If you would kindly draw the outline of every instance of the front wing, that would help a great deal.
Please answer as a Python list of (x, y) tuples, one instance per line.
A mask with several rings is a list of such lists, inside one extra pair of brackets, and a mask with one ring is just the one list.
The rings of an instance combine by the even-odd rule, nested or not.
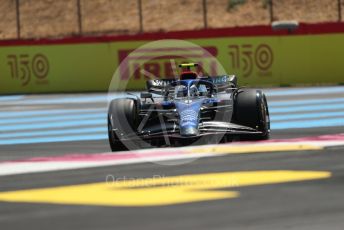
[(160, 125), (151, 126), (146, 128), (141, 131), (136, 133), (123, 136), (122, 141), (134, 141), (135, 139), (146, 140), (162, 139), (166, 138), (173, 139), (195, 139), (200, 138), (206, 136), (211, 136), (218, 135), (216, 136), (230, 135), (234, 136), (247, 135), (258, 135), (262, 134), (262, 132), (250, 127), (243, 126), (232, 123), (227, 122), (213, 121), (209, 121), (200, 123), (199, 128), (200, 133), (196, 136), (182, 136), (180, 135), (178, 126), (170, 124), (167, 124), (163, 127)]

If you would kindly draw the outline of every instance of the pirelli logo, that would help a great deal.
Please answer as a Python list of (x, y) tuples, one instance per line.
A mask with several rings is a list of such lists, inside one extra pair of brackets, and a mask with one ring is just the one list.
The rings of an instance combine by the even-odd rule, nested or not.
[(134, 50), (119, 50), (118, 53), (120, 65), (120, 76), (121, 80), (127, 80), (131, 79), (138, 80), (142, 80), (162, 78), (174, 78), (178, 72), (178, 64), (189, 62), (194, 62), (199, 64), (197, 71), (201, 73), (205, 73), (211, 75), (217, 75), (218, 68), (216, 59), (218, 54), (217, 48), (213, 46), (208, 46), (206, 47), (182, 47), (178, 48), (174, 47), (154, 48), (144, 49), (142, 48)]

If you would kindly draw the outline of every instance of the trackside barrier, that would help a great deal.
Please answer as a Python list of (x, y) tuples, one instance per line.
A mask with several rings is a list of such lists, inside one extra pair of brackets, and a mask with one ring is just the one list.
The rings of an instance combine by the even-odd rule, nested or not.
[[(344, 83), (344, 23), (328, 23), (326, 24), (301, 24), (299, 29), (294, 33), (272, 31), (270, 26), (261, 26), (208, 30), (147, 34), (131, 36), (87, 38), (67, 38), (59, 40), (13, 41), (0, 41), (0, 94), (29, 93), (77, 92), (100, 91), (107, 91), (113, 74), (121, 62), (129, 55), (131, 51), (148, 42), (165, 38), (187, 40), (204, 48), (217, 58), (228, 73), (238, 75), (239, 84), (261, 86), (337, 84)], [(128, 81), (127, 90), (138, 90), (144, 88), (146, 77), (138, 71), (134, 73), (130, 71), (135, 66), (151, 72), (158, 76), (166, 76), (170, 70), (168, 57), (158, 57), (142, 65), (140, 61), (133, 58), (123, 66), (130, 72), (120, 76), (122, 81)], [(199, 63), (204, 57), (200, 56)]]

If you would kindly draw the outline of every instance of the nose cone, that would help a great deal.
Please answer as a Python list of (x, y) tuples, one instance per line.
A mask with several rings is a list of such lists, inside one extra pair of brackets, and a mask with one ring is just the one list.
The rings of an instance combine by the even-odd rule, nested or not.
[(188, 137), (189, 136), (195, 136), (199, 135), (199, 114), (201, 106), (203, 101), (193, 101), (195, 102), (188, 103), (184, 103), (180, 102), (176, 103), (176, 107), (179, 114), (179, 119), (180, 117), (179, 123), (180, 135)]
[(196, 136), (200, 133), (199, 132), (198, 128), (190, 126), (186, 127), (182, 127), (180, 130), (181, 137), (182, 136)]

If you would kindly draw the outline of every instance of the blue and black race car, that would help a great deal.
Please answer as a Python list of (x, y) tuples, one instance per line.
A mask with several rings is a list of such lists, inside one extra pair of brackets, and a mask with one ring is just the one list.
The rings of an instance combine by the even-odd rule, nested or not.
[(237, 87), (237, 76), (229, 75), (206, 77), (199, 77), (197, 73), (189, 69), (198, 65), (193, 63), (179, 65), (183, 70), (178, 79), (147, 80), (147, 92), (141, 93), (140, 97), (131, 95), (127, 97), (112, 100), (109, 106), (108, 115), (108, 128), (109, 140), (112, 151), (121, 151), (129, 149), (137, 149), (155, 146), (182, 146), (194, 143), (210, 143), (227, 142), (236, 139), (249, 139), (261, 140), (268, 139), (270, 130), (269, 112), (266, 97), (261, 90)]

